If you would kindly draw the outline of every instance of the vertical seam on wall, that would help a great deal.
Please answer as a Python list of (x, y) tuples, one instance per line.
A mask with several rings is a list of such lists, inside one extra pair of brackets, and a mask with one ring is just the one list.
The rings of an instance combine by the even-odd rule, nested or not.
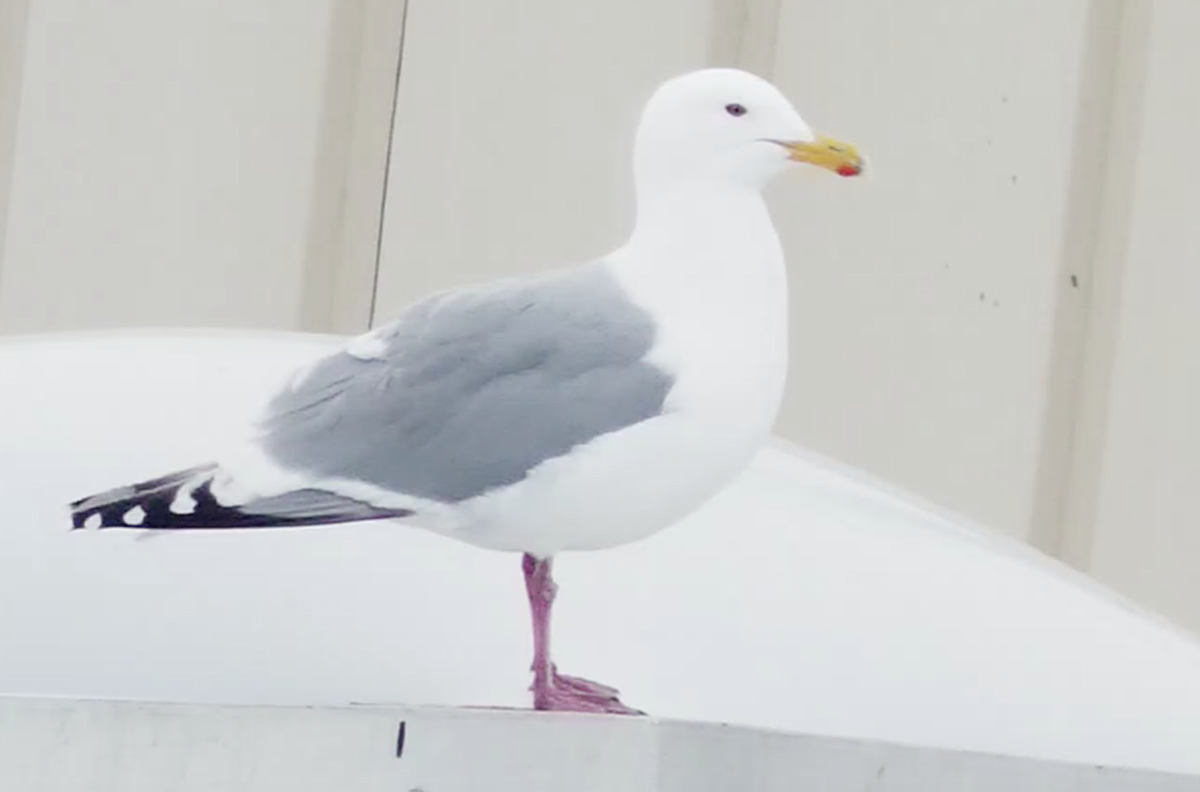
[[(1069, 212), (1060, 267), (1045, 408), (1029, 538), (1036, 546), (1078, 568), (1089, 567), (1093, 527), (1118, 320), (1119, 294), (1129, 217), (1129, 185), (1135, 170), (1137, 131), (1141, 122), (1140, 101), (1144, 91), (1149, 3), (1124, 4), (1123, 0), (1104, 0), (1090, 6), (1083, 68), (1094, 70), (1081, 79), (1080, 108), (1076, 122), (1077, 155), (1072, 165)], [(1098, 106), (1088, 110), (1091, 92), (1104, 96)], [(1130, 152), (1125, 158), (1110, 156), (1117, 151)]]
[(713, 21), (709, 44), (709, 61), (712, 65), (735, 67), (749, 71), (769, 79), (774, 72), (774, 53), (781, 8), (781, 0), (712, 0)]
[(773, 78), (775, 70), (775, 53), (778, 36), (779, 21), (782, 9), (782, 0), (746, 0), (746, 15), (739, 48), (739, 63), (743, 68), (767, 79)]
[[(1068, 179), (1067, 206), (1058, 270), (1053, 291), (1055, 299), (1044, 412), (1041, 418), (1041, 446), (1038, 454), (1029, 538), (1031, 543), (1050, 554), (1060, 556), (1067, 481), (1070, 474), (1075, 427), (1070, 417), (1081, 398), (1082, 363), (1090, 307), (1084, 295), (1094, 287), (1093, 270), (1107, 176), (1105, 164), (1111, 143), (1122, 18), (1119, 0), (1104, 0), (1091, 4), (1085, 14), (1085, 28), (1076, 101), (1073, 135), (1073, 158)], [(1082, 280), (1084, 293), (1074, 287)]]
[(358, 54), (362, 49), (367, 0), (353, 0), (330, 5), (326, 35), (327, 47), (321, 79), (311, 192), (307, 216), (304, 258), (301, 273), (298, 327), (306, 331), (329, 331), (334, 323), (337, 271), (339, 264), (344, 266), (347, 217), (350, 199), (345, 188), (350, 178), (354, 129), (359, 98), (357, 88), (363, 81), (363, 63)]
[(332, 9), (329, 53), (322, 95), (322, 119), (319, 134), (301, 302), (300, 326), (305, 330), (358, 334), (370, 327), (378, 235), (382, 219), (379, 212), (388, 159), (395, 98), (396, 59), (399, 59), (406, 0), (345, 0)]
[(1119, 339), (1121, 287), (1127, 260), (1134, 196), (1133, 187), (1138, 169), (1148, 74), (1153, 0), (1122, 3), (1122, 34), (1113, 114), (1112, 151), (1130, 151), (1129, 158), (1109, 160), (1115, 165), (1107, 174), (1093, 264), (1094, 282), (1089, 293), (1088, 333), (1084, 340), (1078, 409), (1073, 425), (1073, 457), (1064, 497), (1061, 557), (1084, 570), (1091, 566), (1100, 493), (1099, 489), (1107, 441), (1107, 425), (1114, 367)]
[(742, 43), (746, 26), (746, 18), (748, 14), (748, 4), (755, 0), (711, 0), (712, 22), (708, 45), (708, 64), (719, 67), (734, 67), (740, 65)]
[(16, 150), (24, 83), (24, 71), (29, 15), (29, 0), (5, 0), (9, 3), (6, 20), (8, 33), (0, 36), (0, 63), (9, 66), (0, 72), (0, 150), (0, 289), (3, 285), (4, 256), (8, 223), (11, 207), (13, 177), (16, 169)]
[(401, 76), (402, 72), (408, 23), (409, 4), (414, 0), (406, 0), (402, 13), (398, 52), (394, 72), (391, 110), (388, 127), (382, 190), (380, 196), (372, 278), (368, 316), (368, 326), (374, 325), (377, 308), (378, 293), (381, 274), (384, 231), (391, 173), (391, 164), (394, 145)]

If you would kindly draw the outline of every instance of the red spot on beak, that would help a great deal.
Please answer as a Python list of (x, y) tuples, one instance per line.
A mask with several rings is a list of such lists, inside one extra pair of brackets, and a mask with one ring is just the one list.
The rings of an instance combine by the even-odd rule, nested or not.
[(844, 165), (838, 168), (837, 173), (844, 177), (854, 176), (859, 175), (862, 171), (861, 167), (852, 165)]

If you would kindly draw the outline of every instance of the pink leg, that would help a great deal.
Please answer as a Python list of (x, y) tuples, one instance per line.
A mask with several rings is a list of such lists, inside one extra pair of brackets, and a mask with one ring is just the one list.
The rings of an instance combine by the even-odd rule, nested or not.
[(552, 606), (557, 592), (557, 587), (551, 575), (552, 558), (540, 559), (526, 553), (523, 559), (523, 567), (533, 623), (534, 653), (532, 668), (534, 679), (532, 687), (535, 709), (544, 710), (640, 715), (644, 713), (626, 706), (619, 701), (617, 689), (583, 679), (558, 674), (550, 656), (550, 623)]

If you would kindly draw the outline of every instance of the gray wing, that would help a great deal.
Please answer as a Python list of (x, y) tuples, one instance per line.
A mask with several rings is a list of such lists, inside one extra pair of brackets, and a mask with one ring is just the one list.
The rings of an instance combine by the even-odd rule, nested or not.
[(443, 502), (456, 502), (519, 481), (535, 466), (594, 438), (660, 415), (673, 378), (645, 359), (655, 339), (655, 325), (646, 312), (630, 301), (603, 263), (436, 296), (414, 305), (396, 323), (375, 332), (380, 342), (375, 356), (357, 356), (344, 350), (319, 361), (296, 386), (275, 396), (261, 425), (260, 445), (283, 467), (317, 476), (361, 480), (392, 491)]

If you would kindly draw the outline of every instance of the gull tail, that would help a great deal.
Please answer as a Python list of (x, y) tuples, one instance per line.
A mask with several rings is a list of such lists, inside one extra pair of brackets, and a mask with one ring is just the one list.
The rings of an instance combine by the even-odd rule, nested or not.
[(260, 528), (320, 525), (382, 519), (397, 519), (413, 515), (411, 511), (402, 509), (383, 509), (323, 490), (302, 489), (232, 505), (224, 505), (212, 494), (212, 485), (219, 468), (215, 465), (203, 465), (132, 485), (116, 488), (80, 499), (70, 504), (73, 529), (125, 528), (151, 530), (218, 529)]

